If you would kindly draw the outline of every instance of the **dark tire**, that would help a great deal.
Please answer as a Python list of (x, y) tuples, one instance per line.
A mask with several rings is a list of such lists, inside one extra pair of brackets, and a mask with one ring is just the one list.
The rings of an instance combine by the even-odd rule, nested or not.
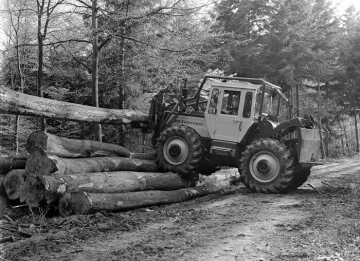
[(294, 171), (294, 177), (289, 188), (290, 190), (294, 190), (303, 185), (307, 180), (311, 172), (311, 167), (296, 167)]
[(293, 160), (290, 154), (290, 152), (285, 145), (274, 139), (260, 139), (252, 142), (243, 153), (240, 162), (240, 168), (239, 170), (243, 178), (243, 182), (248, 189), (253, 192), (272, 193), (283, 193), (289, 190), (293, 180), (293, 165), (292, 167)]
[(179, 126), (175, 126), (165, 129), (160, 135), (157, 141), (157, 161), (160, 167), (168, 171), (175, 172), (183, 176), (194, 178), (196, 179), (198, 176), (197, 170), (199, 166), (202, 156), (202, 146), (199, 134), (193, 128), (183, 125)]

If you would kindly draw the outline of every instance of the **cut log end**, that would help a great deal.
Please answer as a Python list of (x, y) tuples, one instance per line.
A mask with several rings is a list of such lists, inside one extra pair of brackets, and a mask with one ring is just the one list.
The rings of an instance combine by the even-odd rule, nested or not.
[(20, 197), (20, 201), (22, 202), (26, 202), (26, 204), (30, 207), (39, 207), (45, 200), (45, 188), (39, 178), (31, 176), (32, 177), (28, 177), (21, 188)]
[(48, 157), (47, 152), (41, 148), (40, 148), (36, 146), (32, 149), (32, 152), (26, 163), (26, 172), (30, 175), (34, 174), (39, 175), (47, 175), (57, 171), (57, 167), (53, 160), (52, 159)]
[(20, 194), (21, 186), (23, 185), (24, 181), (25, 170), (20, 169), (17, 169), (10, 171), (5, 177), (3, 184), (7, 197), (11, 200), (16, 200), (20, 198)]
[(60, 200), (58, 206), (59, 211), (61, 215), (65, 217), (74, 214), (82, 215), (87, 214), (89, 214), (92, 208), (92, 202), (87, 193), (85, 192), (80, 191), (76, 192), (66, 193)]

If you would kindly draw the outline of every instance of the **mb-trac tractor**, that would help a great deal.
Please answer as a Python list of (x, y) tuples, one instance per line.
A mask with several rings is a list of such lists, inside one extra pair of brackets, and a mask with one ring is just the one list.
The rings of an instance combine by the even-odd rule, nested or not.
[[(278, 122), (279, 114), (284, 112), (280, 106), (289, 102), (280, 87), (261, 79), (233, 77), (205, 76), (194, 97), (188, 98), (186, 86), (180, 90), (180, 95), (168, 95), (172, 91), (166, 90), (160, 91), (152, 100), (150, 112), (150, 123), (148, 127), (153, 131), (153, 144), (156, 148), (158, 165), (163, 169), (177, 173), (187, 178), (196, 179), (199, 174), (208, 175), (218, 170), (222, 166), (228, 166), (237, 167), (240, 173), (240, 177), (247, 188), (254, 192), (273, 193), (283, 193), (301, 186), (308, 178), (311, 166), (317, 164), (320, 152), (320, 142), (319, 133), (311, 116)], [(170, 96), (172, 101), (168, 102)]]

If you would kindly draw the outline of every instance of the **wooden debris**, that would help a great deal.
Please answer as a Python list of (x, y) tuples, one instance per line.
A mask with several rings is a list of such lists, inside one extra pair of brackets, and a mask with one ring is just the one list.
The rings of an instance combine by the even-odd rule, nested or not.
[(0, 85), (0, 113), (23, 115), (26, 116), (33, 116), (64, 120), (71, 120), (85, 122), (108, 124), (129, 124), (133, 122), (136, 123), (144, 123), (148, 122), (148, 115), (141, 112), (142, 111), (107, 109), (77, 104), (60, 101), (29, 95), (14, 91), (10, 89)]
[(224, 187), (229, 185), (229, 183), (209, 183), (201, 186), (170, 191), (160, 191), (156, 190), (152, 191), (130, 192), (126, 193), (116, 193), (112, 194), (106, 193), (89, 193), (81, 191), (77, 192), (69, 192), (64, 195), (59, 202), (58, 208), (62, 216), (68, 216), (74, 214), (87, 214), (93, 212), (104, 210), (116, 211), (164, 204), (176, 203), (207, 195), (217, 193), (222, 191)]
[(111, 156), (130, 157), (130, 151), (125, 148), (121, 146), (97, 141), (89, 140), (82, 140), (72, 139), (61, 137), (44, 132), (40, 131), (36, 131), (31, 134), (28, 138), (26, 144), (26, 148), (30, 154), (36, 146), (46, 151), (51, 154), (61, 157), (70, 158), (84, 157), (99, 156)]
[(20, 198), (20, 191), (21, 187), (24, 182), (25, 170), (23, 169), (14, 169), (9, 172), (5, 177), (3, 184), (7, 197), (11, 200), (15, 200)]

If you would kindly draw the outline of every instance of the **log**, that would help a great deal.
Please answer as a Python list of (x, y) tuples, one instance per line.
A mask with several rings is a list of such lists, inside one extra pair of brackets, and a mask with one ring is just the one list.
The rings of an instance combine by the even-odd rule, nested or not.
[(26, 149), (30, 154), (36, 146), (46, 151), (51, 154), (61, 157), (70, 158), (98, 156), (111, 156), (130, 157), (130, 151), (125, 148), (121, 146), (97, 141), (89, 140), (82, 140), (72, 139), (61, 137), (44, 132), (40, 131), (36, 131), (31, 134), (28, 138), (26, 144)]
[(13, 157), (0, 157), (0, 175), (4, 175), (8, 173), (11, 169), (24, 169), (26, 164), (27, 157), (23, 156), (17, 156)]
[(8, 199), (7, 198), (4, 187), (3, 186), (3, 181), (5, 177), (4, 176), (0, 176), (0, 217), (2, 217), (5, 213), (7, 209), (10, 209), (10, 204)]
[(129, 171), (152, 172), (158, 172), (158, 167), (155, 161), (136, 159), (117, 157), (104, 157), (82, 158), (61, 158), (57, 156), (48, 154), (42, 149), (35, 146), (26, 164), (26, 172), (30, 175), (34, 175), (38, 176), (45, 175), (58, 174), (62, 175), (80, 173), (89, 173), (109, 171), (121, 171), (125, 170)]
[(118, 172), (106, 172), (79, 174), (67, 175), (59, 175), (32, 177), (24, 189), (24, 197), (27, 204), (32, 207), (37, 207), (43, 202), (50, 204), (56, 203), (65, 192), (70, 191), (83, 191), (93, 193), (119, 193), (135, 191), (152, 190), (174, 190), (194, 186), (196, 182), (183, 179), (177, 173), (159, 173), (141, 172), (122, 171)]
[(5, 190), (8, 199), (12, 200), (16, 200), (20, 198), (20, 189), (24, 182), (25, 170), (23, 169), (14, 169), (9, 172), (5, 177), (4, 181), (3, 182), (3, 186)]
[(140, 123), (144, 123), (148, 122), (148, 115), (139, 111), (122, 109), (121, 110), (101, 108), (83, 105), (60, 101), (29, 95), (14, 91), (10, 89), (0, 85), (0, 113), (13, 114), (19, 115), (40, 117), (63, 120), (71, 120), (75, 121), (108, 124), (129, 124), (133, 122)]
[(156, 154), (154, 153), (131, 153), (130, 156), (130, 158), (142, 159), (149, 160), (155, 160), (156, 158)]
[(89, 193), (81, 191), (75, 192), (67, 192), (60, 200), (58, 205), (59, 211), (62, 216), (68, 216), (74, 214), (88, 214), (93, 212), (106, 210), (115, 211), (166, 204), (176, 203), (211, 194), (220, 192), (227, 186), (229, 186), (229, 182), (225, 183), (210, 183), (200, 186), (192, 188), (187, 188), (171, 191), (160, 191), (156, 190), (152, 191), (146, 191), (110, 194), (108, 193)]

